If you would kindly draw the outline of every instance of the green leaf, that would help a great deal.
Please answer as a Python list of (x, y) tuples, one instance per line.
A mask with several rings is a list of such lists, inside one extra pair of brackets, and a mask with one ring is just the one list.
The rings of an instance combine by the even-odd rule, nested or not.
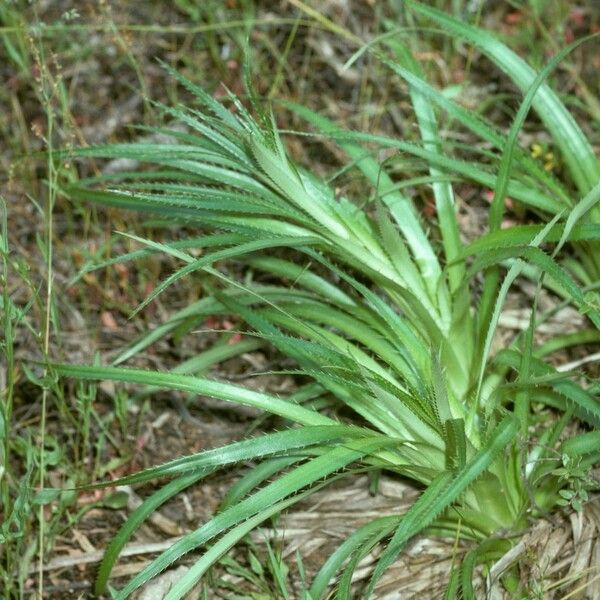
[(577, 435), (569, 438), (562, 443), (560, 452), (571, 456), (578, 456), (595, 452), (600, 451), (600, 431), (593, 431)]
[(257, 459), (280, 453), (296, 452), (298, 457), (305, 455), (303, 451), (313, 446), (325, 445), (350, 439), (356, 439), (375, 433), (370, 430), (353, 426), (332, 424), (323, 426), (310, 426), (266, 434), (213, 449), (182, 457), (117, 479), (81, 487), (80, 489), (91, 489), (108, 486), (121, 485), (132, 485), (165, 477), (181, 476), (193, 472), (224, 467), (233, 464)]
[(113, 510), (117, 510), (122, 509), (126, 507), (128, 502), (129, 496), (126, 492), (122, 491), (117, 491), (108, 495), (102, 499), (102, 506)]
[[(459, 234), (455, 203), (452, 186), (447, 182), (435, 181), (432, 185), (435, 199), (438, 219), (443, 241), (446, 261), (452, 263), (460, 251), (462, 244)], [(423, 147), (437, 154), (441, 154), (441, 142), (439, 137), (436, 116), (432, 106), (426, 97), (422, 95), (418, 88), (409, 86), (412, 102), (423, 143)], [(422, 77), (422, 73), (419, 65), (410, 51), (406, 47), (394, 40), (389, 40), (387, 44), (392, 47), (399, 62), (411, 72)], [(454, 264), (448, 271), (451, 287), (450, 291), (453, 292), (460, 287), (463, 275), (464, 266), (460, 264)], [(432, 177), (437, 177), (444, 174), (432, 164), (429, 170)]]
[(104, 367), (61, 364), (57, 364), (53, 366), (58, 374), (63, 376), (89, 380), (110, 380), (154, 386), (161, 388), (173, 389), (239, 403), (247, 406), (251, 406), (305, 425), (321, 425), (336, 424), (333, 420), (323, 415), (270, 395), (253, 391), (242, 387), (193, 376), (113, 367)]
[(46, 488), (37, 492), (32, 499), (32, 503), (38, 505), (42, 505), (49, 504), (55, 501), (59, 498), (63, 491), (64, 490), (58, 489)]

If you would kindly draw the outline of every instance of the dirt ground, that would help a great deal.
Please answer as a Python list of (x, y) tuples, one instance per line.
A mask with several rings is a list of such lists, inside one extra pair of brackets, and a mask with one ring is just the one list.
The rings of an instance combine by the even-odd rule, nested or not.
[[(8, 208), (9, 244), (20, 269), (8, 282), (14, 304), (28, 311), (15, 336), (16, 378), (12, 436), (38, 439), (42, 398), (35, 364), (43, 358), (44, 288), (48, 272), (43, 240), (47, 239), (48, 161), (41, 153), (51, 144), (56, 148), (130, 140), (141, 134), (132, 125), (157, 123), (153, 102), (187, 102), (187, 93), (175, 85), (157, 62), (161, 59), (217, 95), (223, 93), (222, 84), (241, 94), (242, 45), (249, 2), (188, 0), (136, 2), (41, 0), (5, 4), (0, 11), (5, 43), (0, 45), (0, 139), (0, 186)], [(113, 232), (127, 230), (152, 238), (153, 223), (113, 210), (72, 204), (58, 194), (53, 211), (53, 315), (48, 354), (55, 359), (76, 363), (109, 362), (133, 339), (202, 295), (201, 281), (191, 280), (171, 289), (131, 320), (130, 313), (175, 265), (167, 256), (105, 268), (77, 277), (85, 263), (100, 262), (134, 247)], [(214, 401), (190, 399), (181, 394), (161, 392), (136, 400), (134, 391), (102, 383), (94, 393), (91, 422), (82, 440), (75, 383), (64, 383), (61, 394), (48, 397), (46, 436), (62, 450), (61, 460), (48, 467), (47, 481), (52, 487), (116, 477), (165, 461), (242, 438), (255, 428), (258, 414)], [(323, 27), (294, 1), (255, 1), (255, 25), (250, 33), (254, 77), (260, 94), (303, 102), (347, 126), (413, 138), (410, 104), (405, 86), (366, 56), (344, 71), (343, 64), (357, 48)], [(248, 546), (263, 557), (269, 536), (291, 568), (288, 585), (294, 594), (300, 588), (294, 553), (301, 552), (308, 573), (314, 573), (341, 540), (371, 516), (403, 511), (419, 492), (404, 481), (384, 477), (376, 495), (371, 494), (366, 476), (329, 487), (289, 513), (274, 527), (254, 535)], [(102, 505), (110, 490), (83, 493), (68, 506), (47, 510), (48, 529), (44, 599), (88, 598), (102, 550), (152, 485), (128, 490), (127, 502), (117, 509)], [(540, 598), (600, 598), (600, 502), (592, 501), (581, 514), (560, 513), (533, 526), (511, 558), (523, 564), (522, 577), (540, 580)], [(552, 3), (546, 23), (532, 23), (515, 3), (484, 2), (482, 24), (507, 37), (512, 45), (538, 67), (562, 43), (600, 28), (599, 3), (564, 1)], [(508, 81), (478, 54), (465, 46), (424, 35), (421, 55), (433, 83), (446, 87), (461, 84), (461, 102), (474, 107), (489, 101), (486, 116), (505, 128), (519, 97)], [(127, 546), (110, 583), (118, 587), (177, 537), (205, 521), (216, 510), (229, 485), (243, 473), (244, 468), (211, 477), (160, 509)], [(441, 598), (453, 558), (469, 546), (435, 538), (418, 538), (378, 587), (378, 598)], [(578, 48), (554, 78), (562, 94), (573, 96), (572, 109), (598, 148), (600, 129), (578, 105), (589, 103), (597, 112), (600, 54), (590, 44)], [(325, 0), (306, 4), (366, 40), (374, 36), (391, 13), (387, 3), (374, 0)], [(292, 377), (252, 376), (277, 363), (277, 355), (257, 351), (220, 365), (210, 376), (279, 393), (295, 389)], [(208, 597), (279, 597), (268, 576), (251, 580), (228, 562), (212, 576)], [(210, 332), (175, 341), (161, 341), (135, 357), (130, 365), (169, 369), (212, 343)], [(290, 137), (290, 149), (295, 159), (322, 173), (340, 167), (337, 149), (313, 140), (303, 144)], [(475, 238), (482, 230), (489, 200), (465, 183), (459, 194), (463, 236)], [(525, 320), (532, 290), (523, 285), (511, 295), (498, 344), (509, 341)], [(107, 167), (90, 161), (61, 167), (60, 177), (89, 176)], [(578, 313), (566, 309), (547, 326), (575, 331), (580, 324)], [(33, 596), (38, 584), (35, 558), (26, 554), (27, 588)], [(522, 143), (548, 139), (534, 118), (528, 124)], [(276, 109), (280, 127), (293, 130), (302, 126), (291, 114)], [(585, 347), (554, 359), (564, 363), (582, 358)], [(233, 554), (238, 565), (250, 565), (248, 548)], [(162, 598), (156, 583), (137, 598)], [(356, 576), (364, 580), (375, 557), (368, 557)], [(16, 452), (15, 472), (25, 472), (25, 459)], [(417, 199), (425, 215), (433, 216), (427, 198)], [(487, 582), (493, 598), (502, 598), (499, 585)], [(32, 515), (28, 533), (35, 538), (38, 523)], [(516, 210), (507, 217), (517, 222), (528, 218)], [(229, 328), (228, 322), (208, 323), (207, 328)], [(343, 183), (350, 192), (358, 185), (349, 177)], [(269, 419), (258, 424), (264, 430), (277, 424)], [(590, 365), (588, 377), (598, 376)]]

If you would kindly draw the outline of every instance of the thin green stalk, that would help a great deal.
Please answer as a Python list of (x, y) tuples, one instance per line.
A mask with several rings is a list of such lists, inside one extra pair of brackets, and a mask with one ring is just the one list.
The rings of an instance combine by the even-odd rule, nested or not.
[[(4, 198), (0, 196), (0, 250), (2, 269), (0, 276), (0, 288), (2, 288), (2, 318), (4, 329), (2, 348), (6, 365), (6, 387), (0, 391), (2, 395), (0, 409), (0, 432), (2, 447), (0, 458), (0, 497), (4, 511), (5, 517), (7, 517), (11, 508), (10, 471), (11, 458), (10, 433), (12, 418), (14, 387), (14, 341), (12, 305), (8, 287), (9, 264), (8, 225), (7, 207)], [(11, 571), (13, 566), (12, 545), (8, 542), (4, 548), (4, 563), (3, 576), (5, 589), (9, 594), (13, 585)]]
[[(47, 155), (47, 170), (48, 174), (47, 197), (44, 214), (45, 228), (45, 239), (46, 277), (45, 298), (43, 320), (43, 334), (42, 351), (44, 359), (42, 402), (40, 420), (39, 484), (40, 490), (44, 489), (46, 472), (45, 457), (46, 426), (49, 392), (48, 378), (50, 374), (49, 357), (53, 301), (53, 244), (54, 230), (53, 216), (57, 190), (58, 173), (56, 168), (53, 150), (54, 122), (54, 116), (52, 102), (53, 95), (52, 90), (53, 83), (48, 72), (48, 65), (43, 44), (40, 39), (37, 50), (41, 76), (40, 87), (46, 115), (47, 130), (45, 139)], [(39, 525), (38, 546), (38, 596), (43, 599), (44, 589), (44, 564), (45, 524), (44, 505), (40, 504), (38, 515)]]

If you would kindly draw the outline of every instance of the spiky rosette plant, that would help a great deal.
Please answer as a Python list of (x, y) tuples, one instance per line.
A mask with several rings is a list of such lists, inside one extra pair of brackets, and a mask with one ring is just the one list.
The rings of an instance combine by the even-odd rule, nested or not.
[[(550, 223), (500, 235), (506, 246), (520, 249), (508, 256), (486, 240), (474, 261), (466, 262), (477, 242), (466, 248), (460, 239), (452, 186), (438, 171), (443, 162), (433, 107), (415, 87), (412, 98), (422, 138), (421, 149), (440, 161), (413, 185), (431, 185), (436, 204), (441, 245), (431, 240), (414, 206), (372, 156), (372, 137), (344, 133), (312, 115), (313, 122), (343, 147), (375, 192), (369, 204), (338, 197), (330, 185), (290, 160), (273, 117), (254, 101), (255, 118), (233, 94), (224, 105), (173, 71), (173, 76), (195, 95), (202, 108), (161, 107), (166, 117), (184, 124), (186, 131), (167, 129), (175, 144), (133, 143), (78, 149), (78, 157), (131, 158), (152, 168), (86, 180), (67, 190), (71, 197), (159, 215), (168, 222), (196, 224), (203, 235), (174, 242), (145, 240), (130, 234), (146, 247), (117, 261), (163, 251), (181, 262), (182, 267), (161, 283), (139, 308), (185, 276), (198, 278), (211, 293), (177, 313), (132, 345), (110, 367), (59, 365), (62, 376), (114, 380), (214, 397), (257, 408), (283, 419), (278, 430), (171, 462), (113, 482), (132, 484), (159, 478), (171, 479), (132, 514), (107, 549), (95, 588), (101, 593), (123, 545), (157, 506), (216, 470), (249, 460), (257, 465), (234, 486), (215, 518), (179, 539), (115, 595), (122, 599), (183, 555), (201, 548), (203, 553), (165, 598), (182, 598), (217, 561), (254, 528), (331, 481), (367, 470), (382, 470), (412, 479), (424, 492), (406, 514), (383, 516), (361, 528), (336, 550), (312, 581), (310, 598), (323, 598), (338, 571), (338, 597), (349, 598), (352, 572), (362, 557), (380, 542), (386, 544), (364, 595), (369, 596), (382, 572), (393, 562), (409, 539), (425, 528), (479, 540), (498, 535), (466, 560), (463, 593), (469, 595), (470, 572), (478, 560), (491, 560), (508, 550), (511, 541), (501, 533), (520, 531), (531, 516), (557, 505), (565, 479), (553, 472), (560, 464), (557, 447), (564, 429), (575, 416), (594, 427), (600, 419), (600, 409), (592, 394), (546, 364), (533, 343), (535, 311), (529, 331), (507, 349), (491, 357), (492, 340), (507, 290), (529, 261), (597, 324), (600, 317), (573, 279), (541, 248), (542, 244), (598, 238), (598, 228), (577, 227), (577, 213), (558, 213)], [(209, 316), (234, 314), (247, 325), (242, 343), (218, 345), (171, 372), (144, 371), (117, 366), (162, 337), (192, 331)], [(293, 362), (300, 388), (291, 396), (282, 398), (198, 375), (217, 361), (264, 346), (273, 347)], [(491, 181), (496, 193), (494, 220), (501, 214), (504, 194), (511, 185), (510, 169), (516, 135), (547, 70), (533, 81), (503, 151), (503, 167)], [(590, 433), (563, 442), (561, 452), (593, 463), (599, 446), (598, 434)], [(492, 267), (499, 273), (506, 258), (516, 257), (501, 286), (481, 296), (474, 290), (473, 276)], [(562, 415), (536, 439), (528, 439), (529, 428), (537, 423), (532, 404), (563, 409)], [(241, 264), (249, 275), (242, 283), (214, 266), (225, 262)]]

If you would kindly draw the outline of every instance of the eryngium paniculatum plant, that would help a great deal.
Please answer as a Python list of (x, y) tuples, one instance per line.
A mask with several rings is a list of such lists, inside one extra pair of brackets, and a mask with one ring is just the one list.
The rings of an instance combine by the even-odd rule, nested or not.
[[(189, 551), (203, 549), (200, 557), (166, 596), (181, 599), (217, 560), (253, 529), (334, 479), (374, 469), (412, 479), (424, 491), (406, 515), (383, 515), (356, 531), (326, 562), (308, 589), (311, 598), (324, 598), (337, 573), (338, 597), (349, 597), (352, 572), (361, 558), (379, 543), (384, 547), (364, 595), (369, 596), (377, 581), (411, 537), (424, 529), (488, 542), (483, 552), (470, 555), (462, 593), (469, 596), (470, 571), (478, 560), (491, 560), (511, 547), (509, 533), (525, 528), (529, 518), (560, 504), (565, 455), (580, 468), (595, 461), (599, 444), (596, 430), (561, 442), (565, 427), (576, 418), (594, 429), (600, 418), (600, 407), (591, 393), (544, 362), (545, 349), (534, 346), (535, 309), (530, 328), (510, 346), (492, 355), (491, 346), (504, 300), (512, 282), (526, 269), (550, 283), (598, 324), (598, 312), (569, 274), (543, 248), (556, 251), (566, 242), (599, 239), (597, 226), (577, 223), (582, 214), (560, 209), (549, 223), (501, 230), (502, 203), (508, 189), (526, 194), (511, 168), (524, 157), (516, 144), (518, 132), (542, 82), (559, 57), (532, 81), (512, 128), (503, 143), (497, 172), (485, 176), (495, 192), (488, 234), (466, 246), (461, 240), (453, 184), (447, 176), (433, 105), (416, 79), (410, 89), (422, 143), (396, 142), (427, 159), (427, 171), (416, 180), (398, 185), (373, 156), (378, 146), (389, 146), (391, 139), (345, 131), (301, 106), (290, 106), (344, 150), (373, 192), (360, 200), (337, 196), (331, 184), (291, 160), (271, 114), (254, 101), (254, 115), (232, 94), (222, 104), (174, 71), (173, 76), (194, 94), (201, 108), (160, 106), (167, 120), (184, 126), (157, 130), (172, 137), (173, 143), (140, 142), (78, 149), (76, 156), (135, 159), (146, 168), (82, 181), (67, 190), (71, 197), (158, 215), (168, 224), (196, 225), (201, 235), (173, 242), (144, 240), (128, 233), (146, 248), (115, 260), (127, 260), (163, 251), (181, 262), (182, 267), (162, 282), (140, 308), (185, 276), (202, 286), (206, 294), (136, 341), (109, 367), (61, 365), (58, 372), (76, 378), (108, 379), (188, 392), (194, 399), (209, 396), (256, 408), (278, 417), (276, 430), (174, 461), (119, 480), (127, 485), (163, 477), (171, 479), (132, 514), (107, 550), (95, 586), (101, 592), (122, 547), (144, 520), (164, 502), (216, 470), (252, 460), (255, 466), (235, 485), (214, 518), (174, 543), (115, 595), (122, 599)], [(244, 324), (242, 341), (228, 345), (229, 331), (210, 349), (169, 372), (144, 371), (117, 366), (162, 337), (195, 331), (208, 317), (235, 314)], [(297, 376), (298, 390), (285, 398), (202, 376), (216, 362), (262, 347), (272, 347), (295, 366), (286, 370)], [(411, 187), (428, 186), (436, 200), (437, 228), (428, 232), (407, 192)], [(243, 282), (225, 272), (224, 264), (241, 265), (247, 275)], [(581, 201), (594, 204), (594, 187)], [(408, 52), (401, 62), (416, 68)], [(483, 272), (483, 290), (473, 282)], [(549, 425), (539, 429), (540, 415)]]

